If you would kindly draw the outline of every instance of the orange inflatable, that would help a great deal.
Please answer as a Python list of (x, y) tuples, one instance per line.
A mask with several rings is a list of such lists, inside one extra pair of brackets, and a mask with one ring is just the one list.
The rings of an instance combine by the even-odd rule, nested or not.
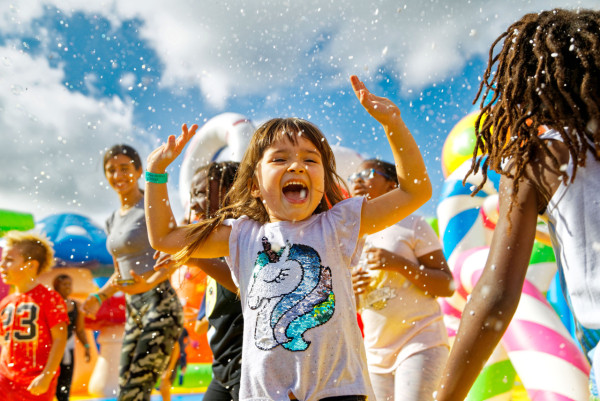
[(206, 286), (206, 275), (201, 269), (194, 267), (183, 266), (174, 272), (170, 279), (178, 295), (184, 311), (184, 324), (189, 336), (189, 340), (185, 349), (188, 363), (212, 363), (212, 354), (205, 334), (199, 334), (195, 333), (194, 328), (198, 313), (203, 299)]

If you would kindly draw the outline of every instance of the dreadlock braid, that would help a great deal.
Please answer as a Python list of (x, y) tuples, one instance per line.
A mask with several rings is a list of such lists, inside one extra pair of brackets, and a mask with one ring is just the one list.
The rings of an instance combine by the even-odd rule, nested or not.
[[(561, 9), (528, 14), (513, 24), (493, 42), (489, 52), (488, 64), (474, 102), (480, 98), (480, 113), (475, 123), (476, 141), (471, 168), (467, 174), (477, 173), (481, 169), (483, 180), (473, 193), (482, 189), (487, 179), (487, 170), (490, 168), (514, 180), (513, 200), (518, 190), (519, 180), (535, 149), (540, 149), (549, 156), (557, 170), (560, 162), (550, 153), (546, 143), (538, 137), (538, 127), (545, 126), (558, 131), (574, 162), (573, 180), (579, 167), (585, 166), (586, 153), (589, 149), (596, 159), (600, 158), (600, 12), (589, 10), (572, 11)], [(514, 164), (512, 171), (504, 171), (501, 163), (510, 159)], [(495, 56), (495, 47), (502, 42), (502, 49)], [(567, 173), (563, 171), (563, 178), (567, 180)], [(480, 151), (483, 157), (477, 156)]]

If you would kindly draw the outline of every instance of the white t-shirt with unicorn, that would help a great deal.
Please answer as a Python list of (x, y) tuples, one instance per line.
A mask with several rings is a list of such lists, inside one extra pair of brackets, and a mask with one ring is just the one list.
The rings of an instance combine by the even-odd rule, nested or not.
[(289, 400), (292, 395), (299, 400), (312, 400), (345, 395), (365, 395), (374, 400), (368, 375), (364, 346), (356, 318), (356, 308), (349, 267), (355, 264), (363, 241), (359, 239), (360, 217), (363, 198), (351, 198), (341, 202), (328, 211), (299, 222), (280, 222), (261, 224), (244, 216), (238, 219), (224, 222), (232, 227), (229, 242), (230, 255), (227, 259), (234, 280), (239, 287), (244, 319), (244, 335), (240, 400)]

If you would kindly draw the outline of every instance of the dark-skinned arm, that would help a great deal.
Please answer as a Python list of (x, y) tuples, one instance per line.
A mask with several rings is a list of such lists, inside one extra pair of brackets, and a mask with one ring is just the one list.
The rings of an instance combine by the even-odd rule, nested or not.
[(503, 177), (500, 186), (500, 218), (495, 231), (484, 271), (474, 289), (470, 300), (465, 306), (458, 331), (437, 392), (436, 401), (463, 401), (483, 367), (502, 337), (517, 308), (530, 259), (536, 228), (538, 204), (537, 192), (534, 186), (527, 181), (522, 181), (510, 215), (508, 213), (511, 200), (512, 183), (510, 179)]
[[(231, 272), (226, 262), (218, 258), (209, 259), (191, 258), (184, 263), (188, 266), (198, 267), (220, 284), (231, 292), (235, 293), (239, 292), (237, 286), (235, 285), (231, 276)], [(168, 269), (171, 273), (176, 263), (171, 259), (170, 255), (164, 254), (157, 258), (157, 262), (154, 267), (155, 270), (163, 270)]]

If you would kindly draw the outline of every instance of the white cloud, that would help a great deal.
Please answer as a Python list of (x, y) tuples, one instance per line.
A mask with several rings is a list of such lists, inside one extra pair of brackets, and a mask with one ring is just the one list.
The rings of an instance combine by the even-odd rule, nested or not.
[[(458, 71), (475, 55), (486, 57), (489, 45), (508, 24), (526, 12), (557, 7), (598, 7), (597, 0), (509, 0), (503, 1), (477, 0), (391, 2), (361, 1), (344, 2), (259, 0), (203, 2), (146, 0), (122, 1), (55, 0), (16, 2), (0, 0), (0, 35), (5, 41), (0, 51), (0, 163), (3, 173), (0, 179), (0, 207), (32, 212), (38, 218), (60, 211), (81, 211), (101, 222), (117, 204), (114, 194), (106, 186), (100, 162), (102, 150), (117, 142), (129, 142), (143, 154), (149, 154), (153, 141), (138, 141), (140, 128), (133, 126), (133, 103), (115, 98), (97, 100), (93, 85), (87, 85), (90, 96), (68, 91), (62, 83), (64, 75), (62, 66), (51, 67), (47, 60), (62, 50), (56, 45), (61, 39), (50, 36), (43, 24), (32, 24), (54, 6), (64, 15), (80, 12), (107, 18), (116, 29), (124, 20), (135, 18), (140, 21), (139, 34), (155, 51), (164, 67), (160, 85), (172, 88), (173, 93), (191, 87), (219, 110), (231, 96), (252, 94), (264, 97), (266, 103), (280, 102), (288, 88), (317, 83), (305, 82), (311, 71), (320, 71), (318, 85), (347, 88), (347, 76), (357, 72), (362, 78), (376, 74), (379, 66), (391, 67), (402, 79), (402, 89), (417, 91)], [(10, 39), (30, 36), (39, 41), (38, 58), (13, 50), (27, 45), (20, 43), (10, 43)], [(137, 84), (135, 75), (124, 73), (120, 85), (127, 88)], [(88, 74), (86, 84), (102, 77)]]
[(101, 221), (105, 219), (109, 211), (117, 206), (118, 202), (112, 190), (107, 189), (103, 175), (101, 158), (104, 150), (115, 143), (122, 142), (131, 143), (146, 154), (148, 145), (136, 142), (132, 135), (135, 129), (132, 122), (132, 107), (115, 98), (97, 100), (80, 94), (68, 91), (61, 82), (64, 76), (62, 68), (51, 68), (44, 57), (35, 58), (8, 47), (0, 47), (0, 76), (9, 78), (0, 80), (0, 160), (0, 208), (9, 209), (32, 213), (37, 221), (52, 213), (67, 212), (81, 213)]
[[(491, 0), (419, 1), (405, 3), (370, 1), (339, 2), (262, 0), (205, 2), (171, 1), (167, 4), (159, 0), (90, 2), (86, 0), (55, 0), (42, 3), (53, 4), (65, 13), (80, 11), (104, 16), (116, 24), (126, 19), (137, 18), (143, 21), (139, 34), (152, 45), (164, 64), (163, 85), (197, 87), (208, 102), (219, 109), (232, 94), (238, 95), (264, 93), (266, 82), (270, 91), (282, 86), (294, 86), (308, 69), (325, 69), (325, 85), (346, 85), (347, 76), (355, 72), (363, 76), (376, 73), (379, 65), (392, 65), (402, 78), (402, 88), (417, 90), (447, 77), (462, 68), (467, 60), (474, 55), (487, 56), (488, 47), (496, 36), (511, 22), (525, 13), (555, 7), (597, 7), (597, 0), (510, 0), (499, 2)], [(4, 30), (24, 30), (30, 19), (40, 16), (43, 9), (40, 2), (28, 1), (26, 6), (6, 6), (0, 14), (0, 21), (6, 22)]]

